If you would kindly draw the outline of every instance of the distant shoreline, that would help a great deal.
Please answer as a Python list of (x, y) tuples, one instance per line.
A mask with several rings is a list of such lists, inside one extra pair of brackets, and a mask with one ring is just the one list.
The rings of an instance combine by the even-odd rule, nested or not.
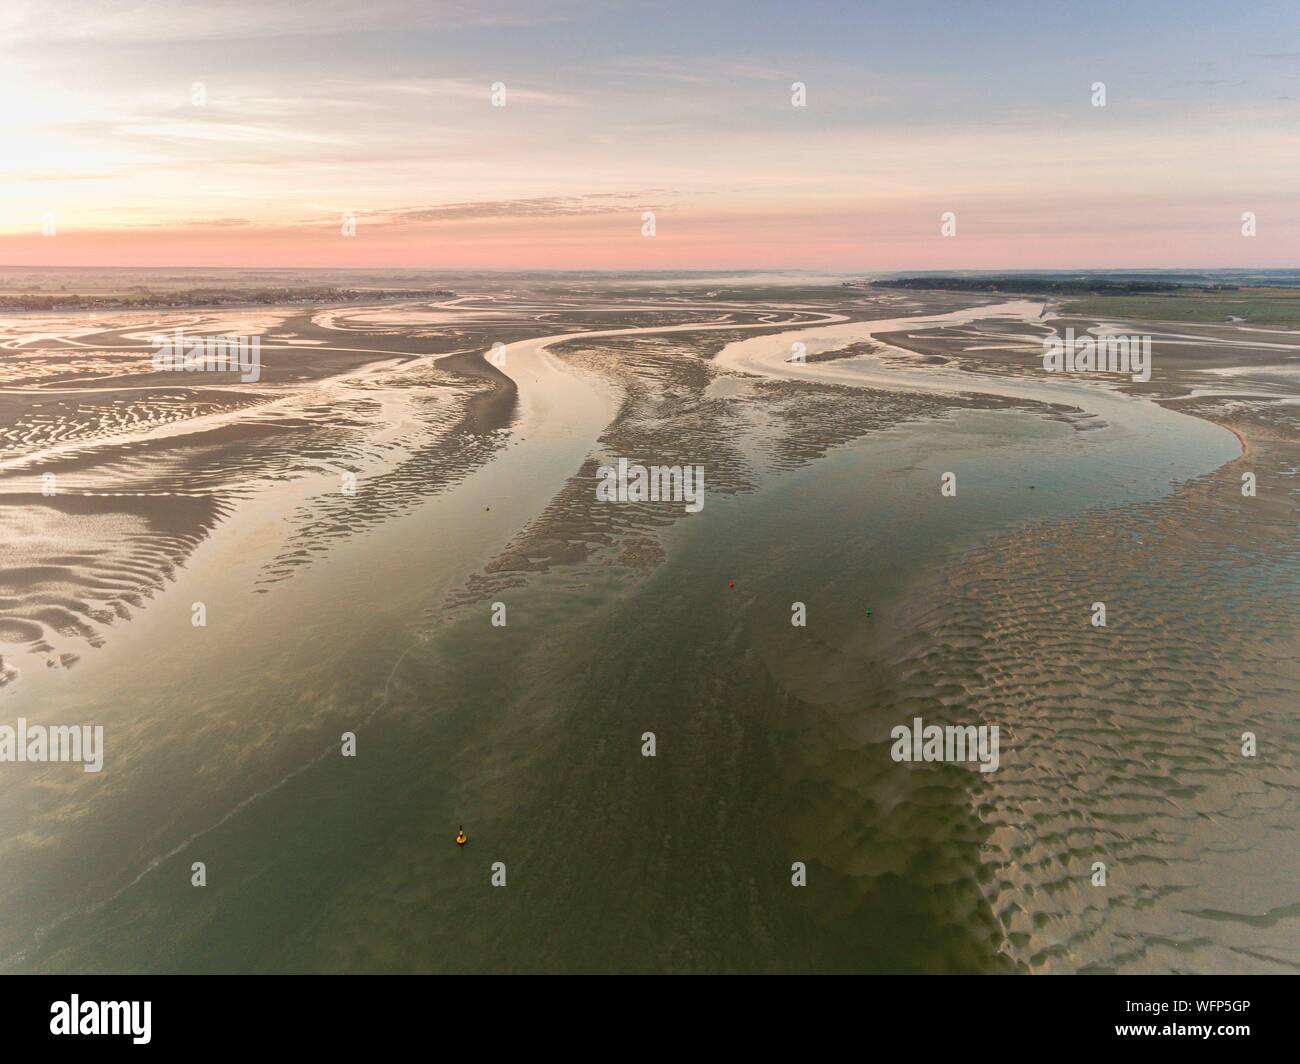
[(239, 309), (248, 307), (346, 305), (368, 303), (455, 298), (458, 293), (448, 290), (405, 290), (301, 289), (282, 288), (249, 292), (198, 290), (143, 295), (138, 299), (74, 294), (66, 296), (59, 295), (0, 296), (0, 312), (40, 312), (223, 309)]

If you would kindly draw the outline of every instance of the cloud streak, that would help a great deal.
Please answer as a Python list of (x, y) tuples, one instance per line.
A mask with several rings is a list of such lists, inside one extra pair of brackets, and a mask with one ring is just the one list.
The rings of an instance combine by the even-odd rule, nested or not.
[[(576, 265), (690, 265), (869, 266), (878, 259), (941, 267), (978, 259), (994, 266), (1072, 264), (1113, 249), (1138, 249), (1140, 233), (1158, 231), (1147, 265), (1210, 265), (1249, 253), (1261, 264), (1291, 265), (1300, 236), (1290, 204), (1300, 153), (1293, 52), (1258, 53), (1258, 40), (1280, 40), (1284, 16), (1262, 8), (1218, 16), (1156, 1), (1137, 14), (1118, 7), (1097, 18), (1097, 33), (1048, 13), (1015, 24), (954, 7), (941, 35), (911, 5), (884, 0), (867, 11), (830, 4), (597, 4), (463, 3), (175, 3), (153, 0), (124, 5), (58, 0), (5, 6), (0, 93), (25, 105), (0, 112), (7, 167), (0, 174), (0, 259), (36, 254), (72, 264), (110, 249), (141, 262), (271, 261), (344, 265), (391, 255), (394, 266), (457, 254), (469, 265), (509, 268), (559, 257)], [(1237, 219), (1245, 209), (1260, 213), (1259, 238), (1241, 246)], [(951, 209), (961, 218), (958, 241), (938, 241), (938, 216)], [(58, 239), (32, 242), (47, 212), (59, 216)], [(660, 214), (655, 240), (639, 238), (641, 210)], [(337, 237), (342, 212), (360, 220), (355, 241)], [(1107, 107), (1091, 106), (1090, 85), (1108, 81)], [(807, 86), (806, 107), (793, 106), (793, 82)], [(505, 83), (507, 106), (494, 106), (492, 85)]]

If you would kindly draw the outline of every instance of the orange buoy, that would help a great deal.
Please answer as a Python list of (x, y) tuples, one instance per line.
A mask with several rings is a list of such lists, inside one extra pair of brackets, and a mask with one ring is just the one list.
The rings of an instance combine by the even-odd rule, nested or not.
[(462, 827), (458, 829), (458, 831), (455, 837), (455, 841), (458, 846), (464, 846), (469, 841)]

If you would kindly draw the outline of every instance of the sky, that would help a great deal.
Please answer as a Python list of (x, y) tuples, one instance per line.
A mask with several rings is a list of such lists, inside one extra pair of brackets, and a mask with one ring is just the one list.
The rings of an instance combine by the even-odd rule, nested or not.
[[(816, 269), (838, 271), (989, 268), (1300, 267), (1300, 3), (1257, 0), (1248, 3), (971, 0), (890, 2), (558, 0), (220, 0), (4, 0), (0, 27), (0, 265), (423, 267), (454, 269)], [(1255, 236), (1242, 235), (1245, 213), (1254, 217)]]

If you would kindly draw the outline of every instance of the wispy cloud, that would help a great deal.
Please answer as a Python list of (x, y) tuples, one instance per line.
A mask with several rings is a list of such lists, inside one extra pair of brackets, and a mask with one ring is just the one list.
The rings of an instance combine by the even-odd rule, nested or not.
[[(0, 97), (17, 103), (1, 110), (0, 231), (26, 241), (46, 211), (58, 211), (59, 233), (42, 254), (156, 254), (161, 262), (294, 254), (292, 261), (420, 261), (432, 254), (510, 265), (562, 253), (596, 262), (672, 264), (672, 254), (732, 263), (767, 240), (812, 266), (883, 240), (955, 257), (992, 225), (1044, 255), (1057, 233), (1063, 258), (1091, 225), (1099, 246), (1133, 240), (1134, 203), (1160, 206), (1162, 233), (1184, 233), (1181, 246), (1165, 238), (1149, 250), (1212, 248), (1207, 233), (1240, 239), (1232, 219), (1251, 208), (1268, 214), (1257, 241), (1232, 253), (1261, 252), (1287, 236), (1300, 144), (1295, 51), (1257, 52), (1259, 46), (1288, 47), (1289, 17), (1253, 6), (1222, 13), (1156, 0), (1116, 17), (1067, 21), (1049, 9), (1017, 21), (974, 5), (948, 5), (942, 33), (914, 3), (847, 5), (831, 0), (699, 4), (696, 0), (378, 0), (360, 5), (351, 0), (8, 0), (0, 9)], [(940, 211), (960, 213), (962, 240), (931, 246)], [(656, 240), (640, 238), (639, 210), (660, 213)], [(365, 223), (355, 241), (337, 235), (343, 211)], [(1108, 106), (1092, 107), (1089, 86), (1108, 82)], [(119, 234), (117, 239), (78, 245), (76, 233)], [(505, 83), (507, 106), (493, 106), (492, 83)], [(806, 107), (794, 106), (791, 84), (806, 84)]]
[(665, 203), (665, 194), (661, 191), (657, 193), (601, 193), (585, 195), (544, 197), (397, 208), (375, 213), (378, 219), (396, 224), (454, 222), (509, 218), (558, 218), (623, 213)]
[(544, 5), (527, 2), (485, 4), (476, 0), (369, 0), (361, 5), (349, 0), (230, 0), (207, 4), (193, 0), (158, 0), (129, 4), (106, 4), (97, 0), (7, 0), (0, 25), (4, 40), (14, 44), (88, 40), (102, 45), (331, 35), (417, 28), (451, 30), (479, 27), (519, 27), (570, 19), (584, 6), (567, 0), (550, 0)]

